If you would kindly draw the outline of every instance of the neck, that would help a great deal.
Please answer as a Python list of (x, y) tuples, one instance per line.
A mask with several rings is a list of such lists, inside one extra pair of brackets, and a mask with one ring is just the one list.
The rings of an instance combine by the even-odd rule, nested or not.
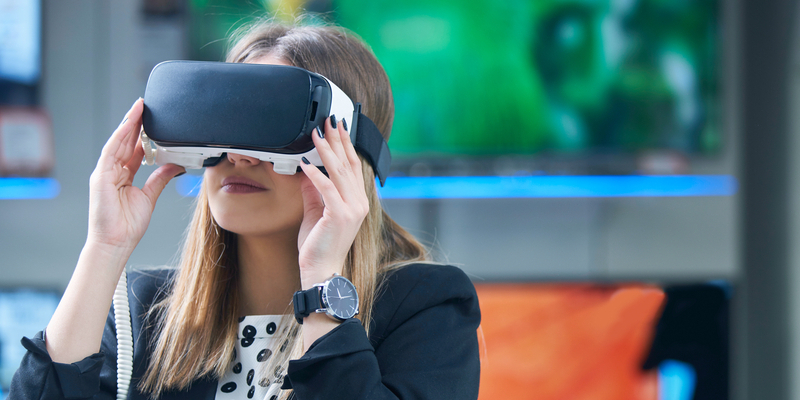
[(245, 315), (275, 315), (290, 312), (290, 305), (293, 293), (300, 288), (300, 283), (297, 242), (297, 235), (250, 236), (238, 235), (238, 261), (240, 297), (240, 314)]

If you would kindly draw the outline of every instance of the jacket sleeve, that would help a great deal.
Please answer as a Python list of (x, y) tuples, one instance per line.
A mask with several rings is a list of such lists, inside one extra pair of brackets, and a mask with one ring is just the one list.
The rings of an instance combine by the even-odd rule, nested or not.
[(68, 364), (53, 362), (47, 351), (43, 332), (39, 332), (32, 338), (23, 337), (21, 342), (27, 351), (12, 379), (9, 392), (8, 400), (39, 400), (78, 399), (111, 400), (116, 396), (116, 335), (112, 308), (106, 323), (100, 351), (74, 363)]
[(415, 265), (402, 268), (388, 277), (374, 309), (371, 340), (358, 320), (348, 320), (316, 341), (302, 358), (290, 362), (284, 387), (293, 387), (297, 400), (329, 399), (477, 399), (480, 369), (477, 330), (480, 323), (480, 311), (474, 287), (462, 270), (448, 266)]
[[(107, 317), (99, 352), (75, 363), (65, 364), (53, 362), (47, 352), (42, 331), (31, 339), (23, 337), (22, 345), (27, 349), (19, 368), (12, 379), (8, 400), (90, 399), (97, 400), (111, 400), (116, 397), (117, 385), (117, 340), (114, 309), (112, 305)], [(130, 395), (138, 391), (134, 388), (137, 376), (141, 376), (142, 372), (149, 361), (147, 345), (150, 331), (145, 329), (144, 315), (152, 303), (161, 298), (174, 270), (169, 268), (128, 270), (128, 296), (131, 315), (134, 340), (134, 375)]]

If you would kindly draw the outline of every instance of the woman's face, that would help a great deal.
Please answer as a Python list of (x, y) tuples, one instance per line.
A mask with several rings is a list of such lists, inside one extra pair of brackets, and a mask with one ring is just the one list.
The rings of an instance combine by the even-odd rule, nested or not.
[(303, 203), (300, 187), (300, 181), (305, 175), (301, 172), (291, 176), (274, 173), (271, 162), (263, 162), (251, 157), (229, 153), (217, 166), (207, 168), (204, 175), (207, 187), (210, 210), (217, 223), (223, 228), (236, 234), (258, 236), (286, 233), (298, 232), (303, 216)]
[[(274, 172), (272, 164), (247, 156), (229, 153), (216, 166), (206, 168), (204, 175), (207, 187), (210, 210), (217, 223), (223, 228), (236, 234), (260, 236), (279, 234), (297, 234), (303, 217), (303, 202), (300, 187), (301, 180), (306, 178), (301, 171), (293, 175), (282, 175)], [(269, 57), (264, 57), (253, 62), (261, 64), (276, 64), (287, 65), (279, 60)]]

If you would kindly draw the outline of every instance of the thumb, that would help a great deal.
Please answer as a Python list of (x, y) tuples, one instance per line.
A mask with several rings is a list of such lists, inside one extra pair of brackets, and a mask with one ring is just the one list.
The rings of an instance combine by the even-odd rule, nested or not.
[(185, 172), (185, 168), (174, 164), (167, 164), (156, 169), (148, 178), (141, 191), (149, 198), (152, 205), (155, 205), (156, 201), (169, 181), (177, 175), (181, 173)]

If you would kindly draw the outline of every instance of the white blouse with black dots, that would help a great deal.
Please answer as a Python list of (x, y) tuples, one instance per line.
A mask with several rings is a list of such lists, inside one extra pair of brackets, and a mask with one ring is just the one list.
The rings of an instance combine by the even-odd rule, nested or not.
[(260, 316), (248, 316), (240, 318), (238, 335), (233, 362), (231, 367), (219, 381), (215, 399), (222, 400), (246, 399), (273, 400), (279, 396), (282, 381), (278, 378), (274, 378), (274, 374), (270, 374), (271, 379), (261, 382), (262, 368), (266, 365), (266, 361), (272, 356), (272, 350), (277, 348), (273, 340), (273, 336), (277, 336), (277, 328), (282, 316), (278, 315), (262, 315)]

